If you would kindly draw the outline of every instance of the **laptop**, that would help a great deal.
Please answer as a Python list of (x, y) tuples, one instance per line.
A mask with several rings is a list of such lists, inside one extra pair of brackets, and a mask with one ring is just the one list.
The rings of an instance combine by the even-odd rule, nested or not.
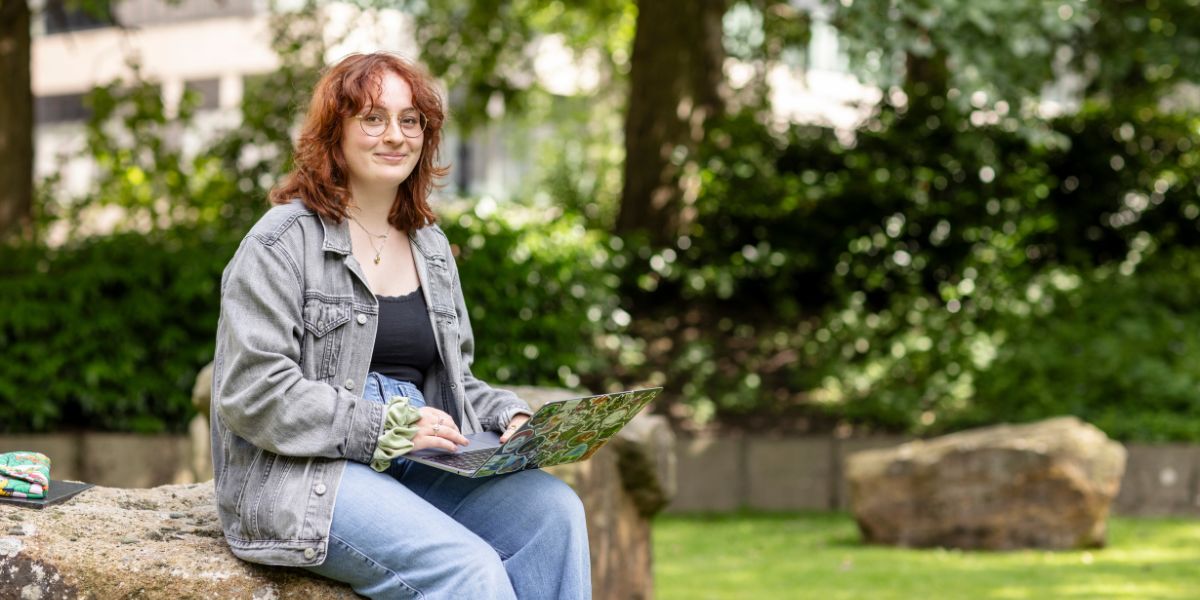
[(438, 449), (428, 448), (407, 453), (403, 458), (468, 477), (483, 477), (587, 460), (648, 404), (663, 388), (658, 387), (549, 402), (545, 404), (504, 443), (500, 443), (500, 434), (490, 431), (466, 435), (470, 443), (465, 450), (453, 453)]

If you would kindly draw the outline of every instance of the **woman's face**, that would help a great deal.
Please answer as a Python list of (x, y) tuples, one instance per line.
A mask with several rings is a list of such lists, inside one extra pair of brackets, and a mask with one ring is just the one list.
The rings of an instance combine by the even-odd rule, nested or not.
[(347, 118), (343, 127), (342, 150), (348, 166), (348, 177), (351, 190), (364, 190), (398, 186), (412, 173), (419, 161), (424, 139), (423, 131), (415, 137), (409, 138), (401, 131), (401, 125), (406, 118), (418, 118), (417, 110), (413, 105), (412, 90), (408, 83), (394, 72), (388, 71), (383, 75), (381, 92), (374, 105), (365, 107), (357, 117), (370, 118), (376, 122), (381, 118), (387, 123), (384, 131), (376, 137), (367, 134), (361, 125), (366, 121), (352, 117)]

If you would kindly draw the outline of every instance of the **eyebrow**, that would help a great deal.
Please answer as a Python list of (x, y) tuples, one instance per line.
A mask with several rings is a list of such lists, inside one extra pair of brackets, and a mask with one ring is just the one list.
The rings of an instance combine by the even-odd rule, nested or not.
[[(384, 105), (374, 102), (366, 103), (363, 108), (365, 112), (373, 112), (377, 110), (382, 110), (387, 112), (388, 108)], [(419, 109), (415, 106), (407, 106), (396, 111), (399, 115), (409, 111), (414, 111), (419, 112)]]

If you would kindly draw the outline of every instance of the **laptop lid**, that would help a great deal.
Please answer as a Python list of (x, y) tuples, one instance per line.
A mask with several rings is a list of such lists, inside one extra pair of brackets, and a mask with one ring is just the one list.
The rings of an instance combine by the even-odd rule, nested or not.
[(434, 448), (413, 451), (404, 456), (410, 460), (470, 477), (482, 477), (579, 461), (589, 458), (648, 404), (663, 388), (649, 388), (566, 400), (547, 402), (501, 446), (498, 435), (490, 431), (467, 435), (472, 444), (460, 452), (448, 452)]
[(481, 477), (586, 460), (597, 451), (661, 392), (662, 387), (612, 393), (546, 403), (491, 456), (472, 476)]

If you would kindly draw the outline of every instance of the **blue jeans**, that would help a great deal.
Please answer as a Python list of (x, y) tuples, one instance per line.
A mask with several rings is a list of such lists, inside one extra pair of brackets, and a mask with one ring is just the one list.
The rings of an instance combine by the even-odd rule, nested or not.
[[(372, 598), (573, 599), (591, 597), (589, 550), (583, 507), (575, 492), (560, 480), (538, 469), (478, 479), (471, 479), (399, 458), (382, 474), (361, 463), (348, 461), (335, 504), (326, 562), (307, 570), (351, 585), (356, 593)], [(407, 395), (415, 406), (424, 405), (422, 394), (412, 383), (394, 380), (373, 372), (368, 377), (364, 398), (382, 402), (396, 395)]]

